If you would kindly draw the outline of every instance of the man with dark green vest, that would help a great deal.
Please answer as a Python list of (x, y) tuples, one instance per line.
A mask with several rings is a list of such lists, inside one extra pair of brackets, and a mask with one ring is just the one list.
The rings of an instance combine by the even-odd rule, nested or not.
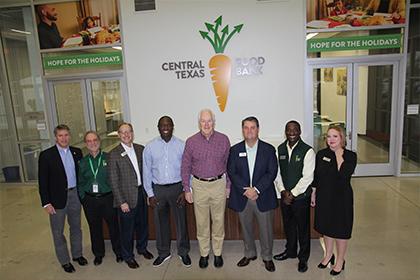
[[(296, 121), (292, 120), (287, 123), (285, 129), (286, 140), (278, 148), (279, 172), (277, 179), (277, 189), (281, 196), (281, 208), (285, 234), (286, 234), (286, 250), (282, 253), (274, 256), (274, 259), (282, 261), (290, 258), (294, 258), (298, 257), (299, 261), (298, 268), (298, 272), (305, 272), (308, 268), (307, 263), (310, 253), (310, 207), (311, 189), (310, 184), (312, 184), (315, 165), (315, 154), (312, 148), (301, 140), (301, 131), (300, 124)], [(299, 253), (297, 253), (297, 246), (299, 240)]]

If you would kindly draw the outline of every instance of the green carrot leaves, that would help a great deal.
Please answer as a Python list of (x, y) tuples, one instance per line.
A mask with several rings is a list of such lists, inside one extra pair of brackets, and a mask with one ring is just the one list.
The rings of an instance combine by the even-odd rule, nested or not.
[(227, 25), (219, 31), (219, 29), (222, 24), (222, 16), (219, 16), (214, 22), (214, 24), (205, 22), (205, 25), (208, 31), (199, 31), (199, 32), (203, 39), (207, 39), (213, 47), (215, 53), (224, 53), (225, 47), (226, 49), (227, 44), (231, 39), (235, 33), (240, 33), (243, 26), (243, 24), (236, 25), (233, 30), (229, 34), (229, 26)]

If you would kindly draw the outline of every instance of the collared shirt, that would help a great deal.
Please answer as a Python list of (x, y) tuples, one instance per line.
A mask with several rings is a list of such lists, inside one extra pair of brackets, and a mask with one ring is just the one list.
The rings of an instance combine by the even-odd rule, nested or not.
[[(212, 178), (220, 175), (226, 173), (226, 169), (230, 146), (230, 142), (227, 136), (216, 131), (215, 130), (208, 140), (200, 131), (187, 139), (183, 156), (181, 170), (182, 183), (186, 192), (190, 192), (190, 182), (191, 174), (201, 178)], [(230, 188), (230, 182), (227, 176), (227, 188)]]
[(139, 186), (142, 184), (137, 157), (135, 151), (133, 144), (132, 145), (131, 147), (128, 146), (121, 142), (121, 144), (128, 156), (135, 170), (137, 176), (138, 186)]
[(57, 143), (56, 146), (59, 152), (65, 171), (67, 179), (67, 183), (68, 189), (70, 189), (76, 187), (77, 183), (76, 173), (75, 164), (73, 157), (73, 156), (69, 147), (65, 148), (60, 147)]
[(245, 142), (246, 151), (247, 155), (248, 166), (249, 170), (250, 182), (252, 186), (252, 183), (253, 173), (255, 165), (256, 157), (258, 146), (258, 139), (257, 141), (253, 147), (249, 147), (247, 143)]
[[(86, 193), (93, 193), (93, 184), (95, 181), (95, 177), (93, 173), (92, 169), (90, 165), (90, 160), (92, 163), (93, 170), (97, 170), (96, 181), (98, 185), (98, 193), (107, 193), (112, 191), (110, 186), (107, 180), (107, 172), (106, 168), (107, 164), (107, 153), (101, 152), (94, 158), (90, 153), (86, 156), (79, 162), (78, 185), (77, 185), (80, 198), (83, 199)], [(98, 167), (99, 159), (101, 159), (100, 165)]]
[[(291, 191), (292, 195), (296, 197), (301, 194), (305, 192), (308, 187), (313, 181), (315, 165), (315, 152), (311, 147), (306, 153), (304, 159), (304, 164), (302, 173), (302, 177)], [(276, 184), (277, 196), (280, 197), (281, 191), (285, 190), (280, 170), (279, 167), (278, 174), (276, 180)], [(291, 149), (287, 141), (286, 146), (288, 151), (289, 159), (290, 163), (290, 161), (293, 150), (297, 145), (299, 141), (294, 145)]]
[(42, 21), (38, 24), (38, 32), (40, 47), (42, 49), (56, 48), (60, 48), (63, 39), (60, 34), (58, 30), (57, 26), (53, 21), (51, 25), (49, 25)]
[(143, 186), (149, 198), (154, 196), (152, 185), (157, 184), (162, 185), (176, 183), (181, 181), (181, 167), (182, 157), (185, 145), (183, 141), (173, 136), (172, 137), (169, 142), (165, 142), (160, 136), (157, 137), (147, 144), (143, 152), (143, 174), (144, 178)]

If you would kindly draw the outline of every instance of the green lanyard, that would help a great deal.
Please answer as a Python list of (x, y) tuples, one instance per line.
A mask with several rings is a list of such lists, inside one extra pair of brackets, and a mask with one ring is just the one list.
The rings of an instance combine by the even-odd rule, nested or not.
[(94, 170), (91, 158), (89, 156), (89, 162), (91, 170), (94, 176), (95, 182), (96, 180), (97, 174), (99, 170), (100, 164), (101, 166), (102, 156), (102, 150), (99, 158), (98, 163), (96, 170)]

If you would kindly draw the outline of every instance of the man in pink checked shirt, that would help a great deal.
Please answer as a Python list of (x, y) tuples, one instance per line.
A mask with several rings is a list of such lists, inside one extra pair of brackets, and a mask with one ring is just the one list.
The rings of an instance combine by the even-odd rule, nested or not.
[(194, 209), (196, 221), (197, 235), (197, 239), (199, 243), (200, 253), (199, 268), (206, 268), (208, 265), (209, 254), (210, 248), (210, 232), (212, 241), (212, 248), (214, 256), (214, 266), (218, 268), (223, 266), (222, 250), (224, 237), (225, 233), (224, 228), (224, 217), (225, 213), (226, 197), (229, 193), (230, 183), (226, 175), (226, 170), (230, 147), (230, 142), (227, 136), (214, 130), (215, 124), (215, 117), (213, 112), (208, 109), (200, 110), (199, 117), (199, 125), (200, 131), (187, 139), (183, 155), (181, 169), (182, 183), (184, 188), (186, 201), (194, 204)]

